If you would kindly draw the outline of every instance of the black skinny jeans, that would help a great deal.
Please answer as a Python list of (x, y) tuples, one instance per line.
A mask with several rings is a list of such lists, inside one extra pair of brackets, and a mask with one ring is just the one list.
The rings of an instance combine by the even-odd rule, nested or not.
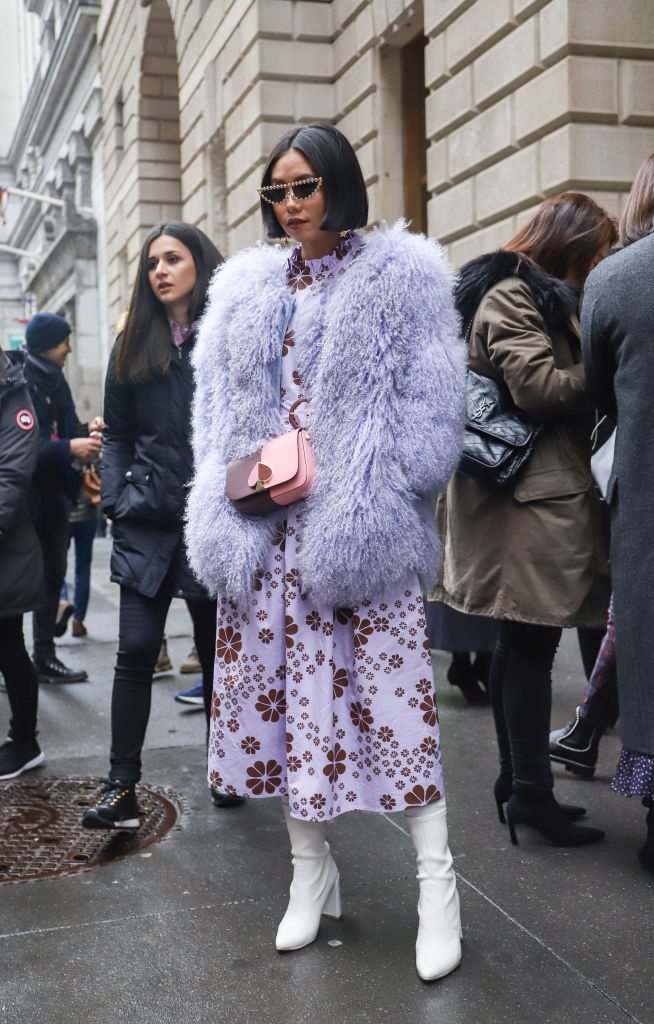
[[(116, 663), (112, 696), (111, 721), (112, 734), (110, 779), (137, 782), (141, 776), (141, 754), (150, 712), (153, 671), (163, 638), (166, 619), (172, 596), (172, 575), (168, 574), (154, 598), (147, 598), (125, 587), (121, 587), (119, 632), (119, 646)], [(208, 724), (212, 694), (217, 610), (215, 601), (200, 598), (186, 600), (192, 620), (195, 644), (202, 668), (205, 715)]]
[(38, 681), (35, 669), (25, 647), (23, 632), (23, 619), (22, 615), (0, 618), (0, 671), (4, 677), (11, 712), (9, 736), (15, 742), (28, 743), (34, 740), (36, 735), (38, 700)]
[(498, 743), (501, 774), (512, 777), (514, 791), (537, 797), (545, 796), (554, 788), (549, 757), (549, 738), (551, 707), (551, 670), (562, 631), (560, 628), (509, 621), (501, 621), (489, 677), (489, 689)]

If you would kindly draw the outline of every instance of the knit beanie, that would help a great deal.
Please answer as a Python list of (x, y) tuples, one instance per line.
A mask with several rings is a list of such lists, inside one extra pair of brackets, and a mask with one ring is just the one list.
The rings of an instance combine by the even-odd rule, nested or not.
[(25, 332), (26, 348), (33, 354), (38, 354), (56, 347), (71, 334), (71, 327), (65, 319), (55, 314), (47, 313), (36, 313), (28, 322)]

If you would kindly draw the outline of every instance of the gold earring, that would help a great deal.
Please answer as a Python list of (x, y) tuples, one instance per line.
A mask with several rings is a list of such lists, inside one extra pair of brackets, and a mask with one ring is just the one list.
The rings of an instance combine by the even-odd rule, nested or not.
[(347, 229), (339, 232), (339, 237), (342, 238), (346, 238), (349, 233), (349, 229)]
[(289, 240), (287, 236), (284, 236), (283, 242), (282, 243), (283, 247), (287, 247), (289, 243)]

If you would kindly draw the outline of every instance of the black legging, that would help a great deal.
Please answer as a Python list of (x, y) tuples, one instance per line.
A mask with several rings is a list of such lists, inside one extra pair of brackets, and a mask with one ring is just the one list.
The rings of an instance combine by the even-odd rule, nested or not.
[[(153, 671), (163, 638), (167, 614), (172, 597), (172, 577), (169, 573), (155, 597), (147, 598), (125, 587), (121, 587), (119, 633), (119, 646), (116, 663), (112, 696), (111, 721), (112, 735), (110, 776), (112, 780), (137, 782), (141, 775), (141, 754), (150, 712)], [(215, 601), (200, 598), (186, 600), (192, 618), (195, 644), (202, 668), (205, 715), (208, 723), (212, 696), (217, 607)]]
[(514, 791), (537, 796), (545, 796), (553, 787), (549, 756), (549, 736), (551, 709), (551, 671), (562, 630), (556, 627), (501, 621), (489, 677), (489, 689), (498, 743), (501, 773), (512, 778)]
[(38, 700), (38, 683), (36, 671), (26, 651), (23, 634), (23, 615), (0, 618), (0, 671), (4, 677), (11, 712), (9, 736), (14, 742), (28, 743), (34, 740), (36, 735)]

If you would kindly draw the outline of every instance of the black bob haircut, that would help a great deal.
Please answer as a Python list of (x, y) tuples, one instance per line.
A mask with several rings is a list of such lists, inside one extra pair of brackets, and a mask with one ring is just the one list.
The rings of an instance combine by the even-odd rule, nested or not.
[(152, 290), (149, 279), (149, 250), (153, 241), (163, 235), (170, 235), (190, 250), (196, 268), (196, 281), (189, 297), (189, 324), (202, 316), (207, 300), (207, 292), (214, 270), (224, 259), (207, 236), (194, 225), (183, 222), (169, 222), (158, 225), (148, 233), (141, 250), (137, 273), (127, 311), (124, 327), (118, 341), (116, 356), (116, 374), (119, 382), (125, 384), (143, 383), (168, 370), (172, 349), (169, 324), (165, 307)]
[[(326, 213), (320, 226), (323, 231), (341, 231), (363, 227), (368, 223), (368, 201), (366, 188), (361, 169), (353, 148), (345, 136), (336, 128), (326, 123), (314, 122), (289, 130), (276, 144), (267, 162), (261, 182), (262, 186), (270, 185), (273, 168), (279, 158), (292, 149), (298, 150), (310, 163), (316, 176), (322, 177), (327, 196)], [(277, 219), (273, 206), (262, 199), (260, 204), (266, 234), (273, 238), (284, 238), (284, 232)]]

